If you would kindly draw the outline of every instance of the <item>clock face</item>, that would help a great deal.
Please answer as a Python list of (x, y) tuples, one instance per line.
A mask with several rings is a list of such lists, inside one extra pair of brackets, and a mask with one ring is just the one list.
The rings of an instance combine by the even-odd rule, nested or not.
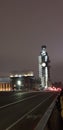
[(46, 63), (42, 63), (42, 66), (45, 67), (46, 65)]

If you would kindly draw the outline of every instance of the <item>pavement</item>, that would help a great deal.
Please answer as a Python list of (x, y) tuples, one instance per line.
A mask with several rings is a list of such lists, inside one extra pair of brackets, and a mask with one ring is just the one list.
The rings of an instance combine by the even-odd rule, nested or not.
[(60, 114), (60, 110), (59, 112), (56, 106), (55, 106), (49, 120), (48, 121), (48, 122), (44, 130), (63, 130), (63, 121)]

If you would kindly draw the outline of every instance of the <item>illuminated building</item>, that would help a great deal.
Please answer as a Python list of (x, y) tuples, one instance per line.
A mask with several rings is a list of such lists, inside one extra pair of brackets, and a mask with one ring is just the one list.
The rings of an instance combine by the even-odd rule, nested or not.
[(49, 72), (49, 57), (47, 52), (46, 51), (46, 46), (42, 46), (40, 54), (38, 59), (39, 61), (39, 77), (41, 80), (41, 86), (45, 88), (49, 87), (48, 86), (48, 82), (50, 77)]
[(10, 76), (12, 87), (13, 90), (23, 90), (28, 89), (26, 90), (32, 89), (34, 79), (34, 75), (33, 72), (26, 72), (28, 73), (24, 73), (18, 74), (20, 73), (12, 74)]
[(0, 91), (7, 91), (20, 90), (26, 90), (24, 89), (28, 90), (33, 88), (32, 87), (34, 83), (34, 78), (35, 80), (33, 72), (29, 71), (31, 72), (23, 73), (13, 73), (9, 75), (11, 76), (7, 77), (0, 77)]
[(11, 91), (11, 89), (10, 78), (8, 77), (0, 77), (0, 91)]

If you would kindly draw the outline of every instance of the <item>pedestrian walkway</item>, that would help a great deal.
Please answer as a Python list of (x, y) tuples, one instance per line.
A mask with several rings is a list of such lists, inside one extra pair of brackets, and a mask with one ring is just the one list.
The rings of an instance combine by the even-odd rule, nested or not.
[(56, 106), (55, 107), (49, 120), (44, 130), (63, 130), (63, 121), (61, 117), (61, 115)]

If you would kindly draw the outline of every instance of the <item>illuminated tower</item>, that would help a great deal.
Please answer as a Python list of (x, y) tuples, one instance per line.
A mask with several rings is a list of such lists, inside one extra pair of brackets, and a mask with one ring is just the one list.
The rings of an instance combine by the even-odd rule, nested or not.
[(46, 51), (46, 46), (44, 44), (41, 49), (41, 52), (39, 56), (39, 77), (41, 80), (41, 86), (45, 88), (49, 87), (48, 86), (49, 76), (49, 57), (47, 52)]

